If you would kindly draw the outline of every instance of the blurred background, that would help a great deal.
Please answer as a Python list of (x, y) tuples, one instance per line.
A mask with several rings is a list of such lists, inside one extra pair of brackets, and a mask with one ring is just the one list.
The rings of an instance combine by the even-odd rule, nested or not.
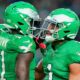
[(4, 22), (3, 21), (2, 19), (4, 15), (4, 11), (6, 7), (10, 4), (14, 2), (21, 1), (29, 2), (33, 4), (38, 10), (41, 18), (45, 18), (51, 11), (57, 8), (63, 7), (72, 9), (73, 10), (79, 15), (80, 15), (80, 0), (0, 0), (0, 23)]
[[(57, 8), (69, 8), (76, 12), (79, 17), (80, 17), (80, 0), (0, 0), (0, 23), (3, 23), (4, 11), (6, 7), (10, 4), (14, 2), (21, 1), (29, 2), (35, 6), (37, 8), (40, 15), (40, 17), (44, 19), (51, 11)], [(39, 49), (37, 52), (37, 61), (36, 59), (37, 62), (41, 59), (42, 55), (41, 56)], [(80, 30), (79, 30), (78, 34), (76, 38), (76, 39), (80, 41)]]

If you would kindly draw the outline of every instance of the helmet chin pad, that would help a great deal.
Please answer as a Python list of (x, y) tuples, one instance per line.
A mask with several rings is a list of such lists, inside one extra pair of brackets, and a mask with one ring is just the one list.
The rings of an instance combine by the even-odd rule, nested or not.
[(48, 42), (52, 42), (55, 41), (55, 37), (54, 39), (51, 35), (46, 35), (45, 39), (47, 43)]

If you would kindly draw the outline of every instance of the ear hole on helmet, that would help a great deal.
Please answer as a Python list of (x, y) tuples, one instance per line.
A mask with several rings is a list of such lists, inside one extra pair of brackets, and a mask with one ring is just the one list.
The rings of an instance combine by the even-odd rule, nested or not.
[(68, 30), (63, 32), (68, 33), (71, 31)]
[(18, 22), (19, 25), (23, 25), (23, 23), (22, 22)]

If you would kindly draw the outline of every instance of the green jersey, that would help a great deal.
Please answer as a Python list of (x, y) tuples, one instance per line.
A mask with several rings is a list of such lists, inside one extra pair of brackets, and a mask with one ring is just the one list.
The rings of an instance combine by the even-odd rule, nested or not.
[(69, 41), (67, 41), (59, 45), (55, 46), (55, 50), (53, 50), (53, 47), (52, 49), (51, 44), (48, 45), (46, 49), (45, 51), (44, 49), (43, 55), (44, 53), (43, 62), (44, 71), (46, 75), (46, 76), (44, 80), (69, 80), (69, 72), (70, 74), (69, 68), (70, 64), (76, 63), (80, 63), (80, 42), (73, 40)]
[[(30, 53), (35, 54), (35, 52), (36, 46), (34, 40), (30, 37), (32, 36), (26, 36), (18, 35), (14, 35), (7, 33), (3, 31), (0, 31), (0, 80), (16, 80), (16, 77), (15, 68), (17, 56), (20, 54), (24, 54), (28, 52), (32, 52)], [(31, 62), (31, 66), (30, 69), (34, 69), (34, 64), (35, 66), (34, 62)], [(29, 71), (32, 72), (34, 71)], [(31, 77), (31, 72), (30, 75)]]

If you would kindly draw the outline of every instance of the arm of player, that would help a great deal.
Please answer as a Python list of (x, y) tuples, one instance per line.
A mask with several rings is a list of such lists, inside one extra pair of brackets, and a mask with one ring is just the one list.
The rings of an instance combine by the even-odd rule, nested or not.
[(42, 64), (42, 60), (41, 59), (37, 66), (35, 70), (35, 80), (43, 80), (43, 79), (45, 76)]
[(28, 53), (26, 54), (19, 54), (19, 56), (17, 58), (16, 68), (17, 80), (29, 80), (29, 70), (30, 62), (31, 62), (33, 58), (33, 54), (32, 53)]
[(80, 80), (80, 64), (76, 63), (72, 64), (69, 66), (70, 71), (69, 80)]

